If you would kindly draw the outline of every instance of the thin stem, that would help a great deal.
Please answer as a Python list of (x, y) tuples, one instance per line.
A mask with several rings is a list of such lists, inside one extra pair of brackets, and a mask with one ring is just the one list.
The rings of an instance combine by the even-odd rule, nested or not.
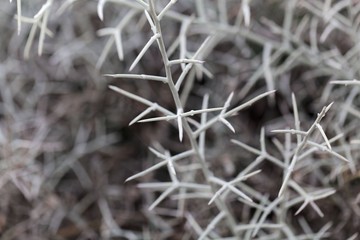
[[(149, 12), (155, 25), (157, 33), (159, 34), (159, 38), (157, 39), (158, 45), (162, 58), (164, 65), (166, 78), (168, 79), (168, 85), (174, 100), (177, 109), (184, 109), (181, 102), (179, 94), (173, 82), (171, 70), (164, 41), (161, 33), (161, 29), (160, 22), (157, 17), (153, 0), (150, 0), (149, 3), (150, 10)], [(213, 186), (210, 181), (210, 178), (213, 174), (208, 168), (203, 155), (202, 155), (194, 134), (187, 121), (182, 121), (182, 126), (186, 135), (189, 139), (192, 147), (194, 150), (196, 158), (201, 162), (202, 168), (201, 168), (205, 178), (205, 180), (209, 186), (211, 186), (212, 193), (216, 192)], [(234, 235), (240, 237), (236, 229), (236, 222), (229, 209), (224, 202), (220, 199), (216, 199), (215, 202), (219, 210), (224, 212), (229, 225), (231, 230)]]

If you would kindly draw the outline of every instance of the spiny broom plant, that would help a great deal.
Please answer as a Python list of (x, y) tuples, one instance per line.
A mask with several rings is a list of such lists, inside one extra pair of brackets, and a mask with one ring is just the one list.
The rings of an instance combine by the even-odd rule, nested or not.
[[(173, 107), (164, 107), (158, 102), (139, 96), (113, 85), (109, 88), (148, 107), (131, 121), (130, 125), (142, 122), (168, 121), (176, 128), (179, 141), (184, 144), (185, 151), (176, 151), (157, 145), (148, 149), (161, 161), (147, 169), (128, 178), (127, 181), (143, 177), (165, 168), (169, 176), (169, 182), (153, 182), (142, 183), (138, 186), (161, 193), (149, 204), (150, 212), (146, 212), (153, 225), (160, 229), (162, 238), (175, 231), (172, 226), (162, 221), (161, 214), (173, 218), (185, 218), (190, 232), (183, 235), (184, 239), (316, 239), (331, 237), (330, 223), (323, 226), (315, 233), (307, 215), (300, 216), (309, 206), (320, 218), (325, 215), (315, 201), (330, 198), (343, 209), (350, 208), (341, 203), (341, 195), (336, 194), (332, 184), (334, 177), (344, 186), (349, 180), (343, 178), (343, 173), (349, 170), (353, 176), (357, 174), (358, 136), (356, 129), (359, 116), (357, 81), (358, 75), (357, 64), (358, 46), (347, 43), (337, 49), (336, 42), (330, 41), (332, 34), (340, 32), (356, 42), (359, 23), (359, 4), (352, 1), (309, 1), (303, 0), (275, 1), (283, 10), (281, 19), (262, 17), (259, 21), (252, 19), (250, 7), (260, 3), (254, 1), (154, 1), (100, 0), (97, 4), (98, 17), (102, 20), (106, 19), (105, 6), (116, 3), (127, 10), (115, 26), (98, 30), (98, 36), (109, 37), (95, 66), (100, 69), (105, 63), (115, 45), (117, 58), (121, 60), (129, 59), (130, 51), (123, 47), (123, 36), (129, 34), (127, 29), (137, 21), (139, 26), (150, 26), (151, 36), (145, 45), (133, 59), (128, 71), (144, 69), (138, 66), (155, 44), (159, 49), (163, 75), (139, 74), (105, 74), (108, 77), (165, 83), (172, 95)], [(286, 101), (291, 102), (293, 116), (285, 111), (285, 118), (260, 129), (260, 149), (245, 143), (249, 140), (231, 139), (232, 143), (256, 158), (248, 164), (231, 171), (231, 178), (219, 174), (214, 167), (208, 144), (210, 131), (216, 129), (220, 122), (234, 133), (236, 128), (234, 117), (239, 117), (246, 108), (259, 102), (263, 104), (267, 100), (270, 107), (277, 104), (276, 94), (285, 96)], [(255, 57), (247, 64), (255, 69), (238, 91), (227, 91), (228, 97), (222, 103), (209, 107), (217, 96), (202, 89), (197, 93), (202, 97), (201, 109), (192, 106), (191, 96), (197, 79), (216, 77), (214, 81), (219, 81), (207, 61), (213, 53), (218, 55), (232, 77), (240, 71), (232, 66), (237, 56), (231, 52), (221, 55), (218, 47), (229, 41), (236, 46), (232, 50), (242, 48), (241, 54), (246, 55), (260, 48), (260, 55)], [(22, 17), (21, 0), (17, 0), (17, 18), (18, 32), (23, 22), (32, 24), (24, 51), (24, 58), (28, 58), (39, 27), (38, 56), (43, 54), (45, 36), (54, 36), (47, 26), (51, 8), (55, 1), (47, 1), (33, 18)], [(319, 82), (330, 79), (337, 79), (326, 86), (318, 103), (314, 104), (313, 116), (306, 116), (303, 102), (309, 92), (299, 84), (294, 84), (296, 94), (289, 95), (290, 72), (295, 72), (298, 68), (304, 68), (306, 72), (301, 78), (306, 83), (317, 85), (309, 80), (314, 78)], [(115, 221), (109, 205), (105, 198), (101, 197), (97, 202), (105, 223), (102, 236), (109, 238), (119, 236), (128, 239), (157, 238), (150, 232), (140, 233), (121, 229)], [(283, 181), (273, 182), (277, 187), (277, 193), (259, 190), (265, 183), (268, 165), (278, 169)], [(189, 207), (193, 202), (209, 212), (204, 220), (196, 209)], [(167, 35), (168, 25), (179, 31), (175, 40)], [(62, 3), (59, 13), (77, 1), (68, 0)], [(167, 209), (159, 206), (174, 206), (162, 203), (168, 199), (177, 202), (177, 206)], [(350, 205), (355, 212), (360, 202), (357, 197)], [(333, 88), (338, 84), (351, 85), (355, 88)], [(145, 118), (154, 112), (159, 112), (162, 116)], [(358, 235), (351, 233), (348, 239), (355, 239)], [(270, 176), (271, 181), (281, 179)], [(349, 137), (353, 139), (350, 144), (346, 141)], [(60, 176), (68, 170), (60, 170)], [(241, 105), (231, 105), (243, 101)], [(301, 109), (296, 105), (301, 102)]]
[[(165, 182), (141, 183), (139, 188), (148, 188), (161, 193), (150, 206), (148, 210), (154, 210), (161, 202), (175, 194), (179, 209), (183, 201), (199, 198), (209, 198), (208, 205), (215, 204), (218, 212), (206, 226), (202, 227), (198, 225), (190, 212), (186, 213), (187, 218), (198, 234), (197, 239), (249, 239), (258, 236), (262, 239), (277, 239), (285, 237), (286, 239), (319, 238), (329, 236), (326, 232), (329, 228), (329, 224), (325, 225), (317, 234), (297, 235), (287, 221), (290, 209), (302, 202), (295, 215), (299, 213), (309, 204), (320, 217), (325, 216), (315, 201), (333, 195), (336, 191), (331, 188), (307, 190), (291, 177), (300, 161), (312, 156), (316, 151), (323, 151), (340, 160), (348, 162), (348, 160), (333, 150), (331, 145), (339, 136), (328, 139), (320, 123), (333, 104), (324, 107), (307, 131), (301, 130), (298, 110), (294, 93), (292, 97), (295, 125), (295, 129), (283, 130), (274, 130), (273, 133), (282, 133), (286, 135), (284, 144), (277, 142), (283, 157), (276, 157), (269, 154), (266, 149), (264, 128), (261, 132), (261, 149), (257, 150), (237, 140), (233, 140), (234, 143), (258, 156), (255, 161), (239, 172), (235, 178), (229, 181), (223, 180), (212, 171), (206, 158), (206, 131), (218, 123), (222, 123), (234, 133), (234, 128), (228, 119), (257, 101), (274, 94), (273, 90), (261, 94), (236, 107), (230, 108), (233, 93), (230, 94), (222, 107), (208, 108), (209, 94), (204, 96), (201, 110), (195, 110), (186, 105), (188, 99), (182, 95), (187, 94), (188, 89), (184, 87), (190, 81), (185, 79), (190, 70), (194, 68), (204, 73), (204, 57), (224, 38), (223, 34), (210, 31), (208, 36), (194, 54), (187, 52), (186, 45), (187, 34), (182, 28), (189, 28), (193, 21), (192, 16), (178, 15), (169, 11), (176, 1), (170, 1), (158, 11), (156, 1), (151, 0), (147, 2), (139, 1), (132, 3), (125, 1), (118, 1), (135, 9), (142, 8), (153, 34), (130, 66), (129, 72), (133, 70), (150, 47), (155, 43), (159, 49), (164, 68), (165, 76), (158, 76), (139, 74), (107, 74), (108, 77), (134, 79), (163, 82), (168, 86), (174, 101), (176, 112), (172, 111), (163, 107), (158, 104), (111, 85), (111, 89), (136, 101), (145, 104), (148, 108), (137, 116), (130, 124), (165, 120), (174, 123), (178, 130), (179, 141), (183, 142), (184, 136), (188, 139), (190, 149), (172, 156), (168, 150), (150, 148), (151, 152), (162, 161), (147, 169), (128, 178), (127, 181), (141, 177), (162, 167), (166, 167), (171, 181)], [(271, 200), (243, 182), (249, 178), (262, 173), (258, 166), (264, 161), (270, 161), (284, 171), (284, 176), (277, 198)], [(165, 42), (162, 26), (165, 17), (174, 18), (181, 22), (182, 27), (177, 39), (170, 43)], [(248, 222), (238, 222), (230, 203), (235, 197), (238, 201), (258, 211)], [(272, 73), (270, 67), (270, 57), (272, 49), (272, 44), (264, 43), (263, 68), (268, 89), (274, 89)], [(227, 22), (226, 3), (219, 1), (219, 22), (230, 28)], [(248, 3), (244, 0), (242, 8), (246, 25), (249, 25)], [(174, 49), (178, 48), (179, 58), (170, 58), (169, 49)], [(159, 111), (163, 116), (151, 118), (145, 118), (151, 111)], [(105, 1), (100, 1), (98, 5), (99, 18), (103, 18), (103, 9)], [(123, 58), (122, 44), (116, 43), (119, 58)], [(179, 64), (182, 71), (177, 79), (173, 69)], [(182, 159), (192, 158), (192, 162), (188, 166), (180, 164)], [(229, 230), (222, 236), (219, 230), (224, 223)], [(200, 172), (204, 179), (200, 183), (196, 181), (196, 172)], [(290, 134), (296, 134), (296, 142), (292, 142)], [(315, 131), (321, 136), (323, 141), (319, 143)], [(269, 219), (269, 213), (275, 214), (275, 219)], [(193, 116), (201, 114), (200, 120), (196, 120)], [(211, 112), (220, 112), (210, 118)], [(112, 32), (121, 37), (115, 28)], [(223, 25), (219, 25), (219, 29), (223, 30)], [(119, 38), (114, 37), (115, 41), (120, 41)], [(121, 21), (128, 21), (127, 17)], [(198, 11), (202, 6), (197, 6)], [(117, 26), (123, 26), (122, 22)], [(229, 193), (235, 195), (230, 197)], [(98, 32), (102, 34), (104, 30)], [(189, 177), (189, 173), (194, 175)]]

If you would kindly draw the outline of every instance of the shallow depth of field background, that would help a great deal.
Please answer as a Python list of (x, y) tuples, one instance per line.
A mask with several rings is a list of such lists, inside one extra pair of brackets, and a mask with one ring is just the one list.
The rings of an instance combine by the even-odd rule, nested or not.
[[(147, 208), (159, 193), (136, 188), (139, 182), (167, 181), (169, 177), (166, 170), (161, 169), (136, 180), (124, 183), (126, 178), (158, 162), (147, 146), (161, 146), (175, 153), (186, 150), (189, 142), (179, 143), (177, 129), (167, 121), (127, 125), (146, 107), (110, 90), (107, 85), (115, 85), (174, 110), (174, 104), (167, 86), (161, 83), (108, 78), (103, 74), (126, 73), (139, 52), (151, 36), (151, 30), (142, 14), (138, 14), (123, 30), (124, 61), (120, 61), (114, 44), (107, 55), (102, 54), (109, 36), (100, 37), (97, 33), (98, 29), (117, 25), (130, 8), (121, 4), (105, 3), (103, 22), (97, 15), (97, 1), (84, 0), (70, 1), (53, 1), (47, 27), (53, 34), (52, 39), (46, 35), (42, 55), (38, 57), (39, 29), (26, 59), (24, 54), (31, 27), (30, 23), (22, 22), (21, 33), (17, 35), (16, 0), (0, 2), (0, 239), (105, 239), (115, 228), (119, 236), (110, 239), (141, 239), (149, 236), (153, 239), (196, 239), (196, 235), (184, 217), (175, 217), (170, 214), (175, 205), (171, 199), (166, 199), (155, 212), (149, 212)], [(339, 154), (352, 159), (352, 166), (348, 167), (341, 162), (333, 160), (331, 166), (324, 162), (328, 156), (321, 151), (305, 163), (301, 171), (294, 173), (294, 179), (309, 187), (332, 187), (337, 191), (334, 195), (316, 202), (325, 215), (321, 219), (309, 205), (297, 216), (289, 219), (295, 233), (304, 232), (304, 222), (315, 232), (331, 222), (328, 239), (346, 239), (356, 235), (360, 228), (359, 171), (359, 127), (360, 107), (358, 86), (331, 85), (328, 81), (342, 79), (359, 79), (359, 35), (360, 4), (355, 1), (324, 1), (294, 0), (294, 17), (290, 26), (283, 26), (283, 21), (289, 8), (285, 0), (262, 1), (254, 0), (250, 3), (251, 17), (250, 27), (242, 26), (242, 34), (225, 34), (204, 60), (204, 65), (212, 75), (196, 74), (187, 105), (199, 110), (204, 93), (209, 93), (211, 107), (222, 106), (230, 92), (234, 92), (233, 106), (270, 89), (268, 78), (262, 75), (249, 84), (249, 80), (263, 63), (264, 58), (262, 42), (274, 42), (273, 52), (282, 44), (285, 36), (289, 36), (289, 44), (294, 50), (283, 54), (271, 63), (274, 85), (270, 87), (277, 90), (273, 98), (263, 99), (232, 118), (231, 122), (236, 129), (235, 135), (219, 123), (207, 133), (207, 160), (217, 175), (229, 180), (257, 157), (231, 143), (229, 139), (237, 139), (259, 149), (260, 129), (264, 126), (268, 150), (273, 154), (279, 154), (272, 140), (276, 136), (282, 141), (284, 136), (271, 133), (275, 129), (294, 128), (291, 93), (295, 92), (302, 126), (305, 131), (312, 123), (322, 107), (334, 101), (334, 105), (323, 121), (323, 127), (330, 138), (340, 133), (345, 135), (334, 143)], [(262, 172), (249, 180), (251, 185), (270, 199), (276, 199), (284, 172), (268, 163), (261, 165)], [(135, 68), (133, 72), (154, 75), (163, 75), (163, 67), (158, 49), (153, 45)], [(199, 223), (204, 229), (213, 216), (206, 202), (195, 200), (187, 204), (186, 209), (199, 219)], [(205, 27), (200, 24), (190, 28), (188, 35), (188, 48), (194, 52), (211, 31), (211, 23)], [(165, 40), (170, 43), (179, 33), (181, 26), (177, 21), (164, 19), (162, 27)], [(22, 4), (22, 15), (31, 19), (46, 1), (24, 0)], [(174, 5), (173, 10), (185, 15), (196, 15), (193, 1), (182, 0)], [(234, 24), (241, 8), (241, 1), (228, 1), (227, 17), (230, 25)], [(210, 21), (219, 21), (218, 1), (205, 0)], [(332, 6), (341, 3), (345, 6), (328, 18), (320, 11), (327, 2)], [(233, 204), (237, 216), (255, 213)], [(335, 28), (326, 30), (333, 23)], [(150, 116), (160, 116), (154, 112)]]

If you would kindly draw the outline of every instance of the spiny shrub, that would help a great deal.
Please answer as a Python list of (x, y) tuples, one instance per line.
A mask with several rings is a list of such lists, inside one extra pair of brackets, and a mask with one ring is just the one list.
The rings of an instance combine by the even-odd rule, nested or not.
[[(360, 197), (356, 183), (358, 171), (358, 119), (360, 115), (358, 108), (358, 36), (360, 4), (355, 1), (320, 1), (300, 0), (278, 1), (216, 1), (98, 0), (97, 15), (106, 26), (97, 30), (97, 36), (107, 39), (93, 66), (102, 72), (111, 69), (104, 76), (111, 81), (109, 89), (145, 106), (128, 124), (133, 125), (169, 126), (160, 139), (154, 139), (145, 169), (128, 176), (125, 185), (133, 181), (142, 181), (138, 185), (144, 193), (146, 224), (139, 229), (118, 225), (105, 195), (97, 199), (104, 223), (100, 237), (107, 238), (121, 237), (125, 239), (318, 239), (326, 238), (356, 239), (358, 222)], [(32, 24), (24, 50), (24, 57), (29, 58), (36, 31), (39, 27), (38, 54), (43, 55), (45, 36), (54, 36), (46, 26), (54, 1), (48, 0), (32, 19), (23, 18), (19, 0), (16, 19), (19, 31), (24, 21)], [(76, 2), (69, 0), (61, 4), (61, 12)], [(117, 68), (111, 65), (120, 60), (122, 64)], [(118, 79), (127, 83), (117, 83)]]

